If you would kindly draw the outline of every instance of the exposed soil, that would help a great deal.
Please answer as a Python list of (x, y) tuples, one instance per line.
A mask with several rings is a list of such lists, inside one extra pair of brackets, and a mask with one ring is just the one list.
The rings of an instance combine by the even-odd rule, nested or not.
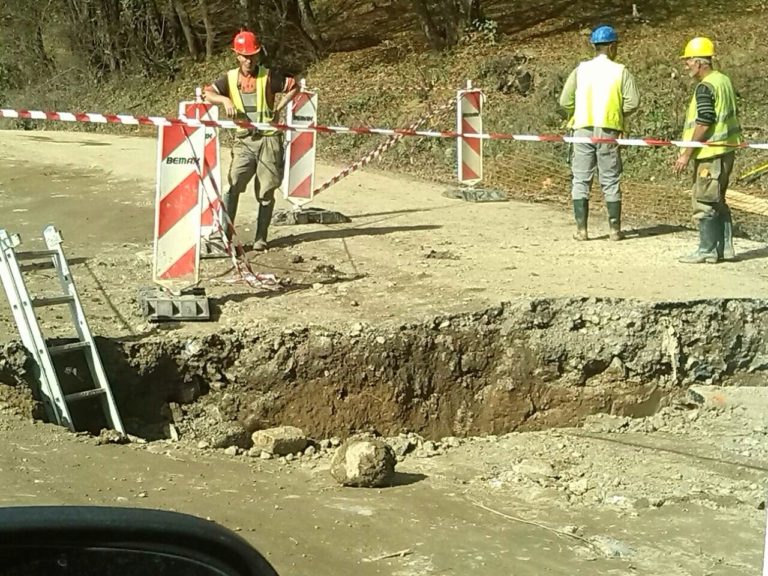
[[(572, 242), (570, 217), (546, 207), (516, 203), (468, 204), (442, 197), (443, 187), (375, 173), (356, 174), (323, 195), (319, 204), (352, 215), (352, 224), (274, 229), (275, 246), (265, 255), (250, 255), (255, 268), (292, 280), (274, 293), (226, 282), (232, 276), (226, 261), (203, 262), (203, 284), (214, 303), (213, 323), (150, 325), (141, 316), (135, 293), (150, 282), (154, 141), (93, 135), (5, 133), (6, 161), (0, 169), (0, 204), (14, 219), (4, 226), (21, 234), (27, 247), (49, 221), (61, 228), (88, 316), (130, 431), (154, 441), (116, 446), (28, 421), (42, 412), (29, 391), (30, 369), (7, 310), (2, 315), (4, 349), (0, 357), (0, 424), (7, 450), (0, 452), (1, 502), (116, 503), (172, 508), (206, 516), (242, 531), (286, 573), (432, 574), (480, 571), (487, 574), (624, 572), (691, 574), (751, 574), (760, 563), (760, 485), (763, 470), (761, 390), (729, 400), (745, 386), (762, 385), (768, 367), (765, 332), (763, 245), (739, 239), (740, 261), (716, 266), (683, 266), (674, 257), (694, 246), (694, 234), (636, 225), (625, 242)], [(372, 492), (335, 488), (327, 471), (330, 438), (358, 430), (376, 430), (400, 448), (398, 487)], [(315, 452), (273, 462), (245, 455), (250, 430), (276, 424), (299, 425), (313, 438)], [(84, 365), (64, 356), (58, 367), (66, 386), (84, 387)], [(47, 335), (67, 337), (61, 314), (40, 317)], [(34, 294), (53, 287), (51, 274), (39, 273), (28, 284)], [(588, 420), (587, 434), (570, 428), (596, 412), (615, 414), (616, 419)], [(247, 238), (254, 200), (246, 196), (241, 229)], [(84, 407), (75, 419), (98, 427), (95, 412)], [(713, 384), (740, 385), (710, 399)], [(693, 397), (686, 389), (693, 384), (709, 385)], [(403, 557), (375, 559), (405, 549)]]
[[(409, 437), (416, 449), (400, 458), (395, 487), (375, 490), (341, 488), (329, 476), (331, 447), (286, 458), (266, 460), (171, 441), (115, 445), (3, 414), (0, 423), (5, 450), (0, 451), (1, 504), (67, 503), (159, 507), (208, 517), (238, 531), (268, 556), (282, 574), (393, 574), (403, 576), (479, 572), (493, 576), (510, 574), (598, 574), (749, 575), (760, 571), (765, 514), (763, 493), (766, 465), (765, 437), (767, 400), (763, 388), (698, 388), (692, 399), (645, 419), (600, 418), (589, 422), (586, 428), (519, 433), (466, 440), (448, 437), (437, 443)], [(390, 438), (395, 447), (407, 438)]]

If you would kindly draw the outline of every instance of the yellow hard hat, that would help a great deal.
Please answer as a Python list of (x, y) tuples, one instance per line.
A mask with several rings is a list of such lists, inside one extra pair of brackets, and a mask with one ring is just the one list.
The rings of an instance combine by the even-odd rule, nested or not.
[(709, 38), (703, 37), (697, 37), (690, 40), (685, 47), (684, 51), (681, 58), (712, 57), (715, 55), (715, 50), (714, 43)]

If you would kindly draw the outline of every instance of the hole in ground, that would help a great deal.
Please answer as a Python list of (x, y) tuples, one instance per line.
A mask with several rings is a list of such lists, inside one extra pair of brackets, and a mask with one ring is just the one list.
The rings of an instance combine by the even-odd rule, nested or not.
[[(136, 342), (99, 339), (98, 345), (128, 432), (150, 439), (168, 438), (171, 424), (184, 438), (208, 440), (213, 446), (248, 445), (251, 431), (278, 425), (295, 425), (314, 438), (345, 436), (357, 431), (375, 431), (387, 436), (410, 431), (432, 439), (577, 425), (588, 415), (601, 412), (630, 416), (650, 416), (700, 378), (704, 364), (711, 382), (753, 385), (763, 379), (768, 363), (755, 365), (755, 358), (766, 358), (762, 335), (767, 316), (760, 301), (727, 301), (651, 304), (621, 300), (567, 299), (511, 302), (479, 313), (440, 317), (418, 324), (372, 327), (356, 324), (343, 331), (310, 329), (274, 330), (228, 330), (202, 337), (186, 338), (169, 334)], [(97, 431), (104, 424), (91, 413), (84, 413), (79, 427)], [(85, 367), (69, 363), (61, 369), (79, 375)]]

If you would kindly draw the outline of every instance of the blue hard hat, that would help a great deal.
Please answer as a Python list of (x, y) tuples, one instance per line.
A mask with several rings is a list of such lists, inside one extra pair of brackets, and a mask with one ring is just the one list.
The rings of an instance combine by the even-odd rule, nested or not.
[(590, 39), (591, 43), (596, 45), (599, 44), (606, 44), (616, 42), (618, 41), (618, 35), (615, 29), (608, 25), (601, 25), (593, 30)]

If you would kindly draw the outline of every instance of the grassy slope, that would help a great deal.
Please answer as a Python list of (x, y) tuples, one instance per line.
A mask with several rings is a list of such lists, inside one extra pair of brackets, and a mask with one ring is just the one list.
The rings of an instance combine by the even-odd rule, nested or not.
[[(614, 14), (616, 2), (594, 2), (574, 15), (566, 3), (529, 1), (513, 3), (518, 12), (512, 14), (504, 2), (488, 3), (488, 12), (506, 32), (496, 42), (478, 33), (449, 53), (437, 54), (427, 51), (411, 25), (391, 26), (393, 32), (370, 48), (333, 54), (307, 71), (308, 84), (320, 92), (320, 122), (347, 125), (406, 126), (433, 108), (448, 102), (468, 77), (487, 92), (484, 123), (488, 132), (560, 132), (563, 126), (554, 105), (564, 78), (579, 60), (591, 56), (585, 28), (607, 14), (617, 23), (622, 36), (620, 58), (635, 75), (643, 96), (642, 111), (631, 121), (630, 134), (666, 138), (678, 137), (692, 86), (676, 57), (689, 37), (703, 33), (716, 39), (720, 53), (719, 66), (732, 77), (741, 98), (743, 123), (749, 140), (768, 141), (767, 105), (768, 81), (761, 71), (768, 60), (768, 50), (762, 29), (768, 12), (760, 1), (748, 0), (727, 4), (729, 12), (718, 12), (721, 2), (673, 3), (677, 14), (670, 17), (668, 3), (648, 1), (639, 6), (650, 22), (635, 22), (624, 7)], [(191, 97), (194, 87), (212, 79), (231, 64), (231, 55), (223, 54), (213, 61), (188, 67), (172, 83), (133, 78), (97, 86), (81, 81), (73, 83), (62, 77), (51, 81), (45, 89), (14, 96), (11, 106), (175, 115), (178, 100)], [(489, 142), (485, 152), (486, 181), (520, 198), (558, 203), (568, 203), (568, 173), (562, 145), (504, 142)], [(672, 149), (626, 149), (626, 202), (630, 216), (661, 223), (682, 224), (688, 223), (687, 179), (675, 179), (670, 172)], [(407, 138), (388, 153), (378, 165), (423, 177), (451, 182), (454, 177), (455, 152), (453, 142), (445, 140)], [(321, 136), (320, 158), (340, 162), (354, 161), (383, 140), (379, 137)], [(524, 67), (534, 75), (534, 89), (526, 96), (498, 92), (499, 73), (514, 55), (526, 56)], [(390, 3), (382, 13), (354, 31), (363, 39), (396, 16)], [(766, 235), (764, 218), (740, 214), (743, 229), (757, 237)], [(739, 154), (738, 169), (768, 161), (766, 152), (747, 151)], [(449, 129), (455, 124), (453, 113), (448, 111), (424, 126)], [(747, 191), (767, 197), (766, 190), (759, 185)]]

